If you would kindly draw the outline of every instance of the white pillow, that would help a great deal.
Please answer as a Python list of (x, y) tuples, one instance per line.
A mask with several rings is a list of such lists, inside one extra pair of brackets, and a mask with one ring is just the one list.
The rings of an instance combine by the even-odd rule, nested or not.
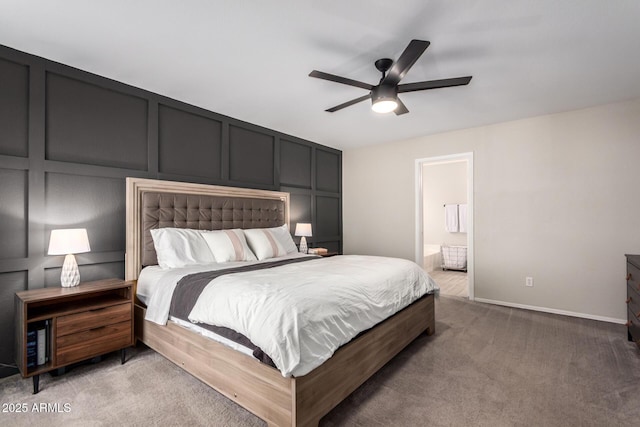
[(256, 257), (247, 244), (245, 236), (241, 229), (233, 229), (229, 230), (209, 231), (202, 231), (202, 236), (209, 248), (218, 263), (233, 261), (255, 261)]
[(256, 229), (248, 229), (244, 230), (245, 235), (249, 245), (259, 260), (282, 256), (291, 253), (297, 252), (297, 248), (289, 232), (286, 224), (280, 227)]
[(159, 266), (164, 269), (169, 268), (177, 268), (195, 264), (203, 264), (216, 262), (214, 256), (206, 243), (199, 230), (172, 228), (161, 228), (151, 230), (151, 233), (156, 251)]
[(285, 249), (287, 254), (292, 253), (298, 252), (298, 249), (289, 231), (287, 224), (285, 224), (279, 227), (274, 227), (269, 229), (270, 231)]

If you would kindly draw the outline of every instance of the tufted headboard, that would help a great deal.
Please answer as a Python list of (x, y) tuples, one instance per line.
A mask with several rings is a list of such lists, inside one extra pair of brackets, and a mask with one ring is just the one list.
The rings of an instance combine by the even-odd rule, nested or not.
[(262, 228), (279, 226), (285, 224), (289, 225), (289, 193), (261, 190), (134, 178), (127, 178), (126, 234), (127, 248), (125, 259), (125, 276), (127, 280), (135, 280), (143, 266), (158, 264), (150, 230), (157, 228), (169, 227), (214, 230), (236, 228)]

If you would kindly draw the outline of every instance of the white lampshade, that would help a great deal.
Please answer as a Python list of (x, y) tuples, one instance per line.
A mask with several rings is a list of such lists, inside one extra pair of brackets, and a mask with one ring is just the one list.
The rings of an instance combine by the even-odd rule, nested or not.
[(297, 236), (310, 237), (312, 236), (312, 227), (310, 223), (297, 223), (295, 231), (295, 235)]
[(87, 232), (83, 227), (79, 229), (62, 229), (52, 230), (49, 244), (48, 253), (50, 255), (63, 255), (90, 252), (90, 247)]
[(89, 240), (86, 229), (81, 229), (64, 229), (52, 230), (51, 235), (48, 252), (49, 255), (66, 255), (61, 273), (61, 285), (64, 287), (70, 287), (77, 286), (80, 282), (80, 275), (77, 263), (73, 254), (78, 253), (90, 252)]

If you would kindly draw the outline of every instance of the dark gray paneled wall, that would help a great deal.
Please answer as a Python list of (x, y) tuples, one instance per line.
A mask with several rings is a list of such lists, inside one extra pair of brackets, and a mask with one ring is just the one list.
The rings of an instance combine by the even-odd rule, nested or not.
[[(0, 364), (13, 364), (13, 298), (16, 291), (58, 285), (63, 257), (46, 255), (50, 230), (57, 228), (87, 227), (92, 252), (77, 255), (83, 281), (124, 276), (125, 227), (125, 177), (131, 176), (287, 191), (291, 193), (291, 223), (312, 222), (314, 233), (311, 243), (338, 251), (342, 250), (341, 186), (341, 151), (234, 119), (57, 63), (0, 46), (0, 343)], [(0, 377), (16, 371), (0, 366)]]

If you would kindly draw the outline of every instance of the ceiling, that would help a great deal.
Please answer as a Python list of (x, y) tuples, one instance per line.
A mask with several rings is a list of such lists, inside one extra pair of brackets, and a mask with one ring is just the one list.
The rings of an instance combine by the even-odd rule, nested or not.
[[(50, 59), (211, 110), (232, 117), (340, 149), (394, 141), (448, 131), (581, 108), (640, 97), (640, 3), (636, 0), (535, 0), (524, 1), (502, 0), (314, 0), (175, 1), (165, 0), (32, 0), (0, 0), (0, 44)], [(473, 75), (470, 85), (400, 95), (410, 113), (400, 116), (373, 113), (367, 101), (332, 114), (323, 110), (365, 94), (365, 90), (307, 77), (315, 69), (375, 84), (381, 76), (372, 63), (381, 57), (397, 58), (412, 38), (431, 41), (431, 45), (401, 83)]]

